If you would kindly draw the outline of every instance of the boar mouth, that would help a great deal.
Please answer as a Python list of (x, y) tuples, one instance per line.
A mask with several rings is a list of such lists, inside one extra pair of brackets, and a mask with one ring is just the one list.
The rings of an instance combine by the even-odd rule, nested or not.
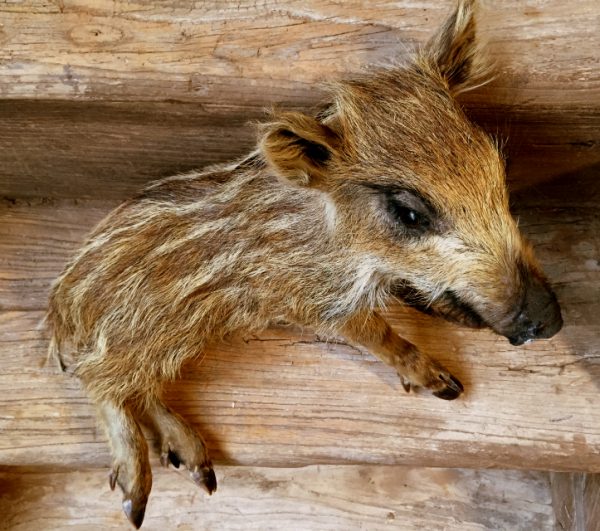
[(425, 314), (442, 317), (446, 320), (465, 326), (473, 328), (481, 328), (489, 326), (476, 310), (475, 310), (452, 291), (447, 290), (432, 303), (427, 302), (428, 296), (407, 281), (402, 281), (394, 284), (392, 288), (392, 295), (398, 298), (408, 305)]

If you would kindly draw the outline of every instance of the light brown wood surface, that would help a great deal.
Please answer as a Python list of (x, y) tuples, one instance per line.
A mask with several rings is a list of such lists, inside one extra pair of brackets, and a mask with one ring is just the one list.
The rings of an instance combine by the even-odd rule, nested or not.
[[(455, 0), (400, 0), (366, 1), (295, 0), (186, 2), (175, 0), (157, 3), (98, 0), (62, 0), (58, 2), (29, 0), (1, 5), (0, 95), (4, 98), (45, 98), (99, 100), (162, 101), (169, 99), (198, 102), (213, 108), (269, 104), (275, 101), (304, 104), (315, 99), (313, 84), (331, 76), (342, 76), (388, 60), (402, 58), (428, 39), (454, 6)], [(484, 1), (479, 21), (482, 36), (489, 41), (489, 51), (501, 74), (494, 83), (495, 103), (593, 107), (600, 101), (600, 81), (597, 68), (600, 14), (595, 0), (566, 3), (559, 0), (504, 0), (496, 2)]]
[[(188, 479), (184, 473), (161, 469), (158, 465), (154, 470), (154, 486), (149, 502), (143, 529), (148, 530), (306, 530), (384, 530), (475, 531), (509, 529), (513, 531), (550, 531), (555, 523), (547, 474), (536, 472), (480, 471), (393, 467), (353, 466), (314, 466), (296, 469), (277, 469), (246, 467), (221, 467), (217, 472), (219, 488), (210, 498)], [(121, 494), (109, 491), (106, 472), (98, 470), (40, 472), (35, 470), (0, 469), (0, 499), (1, 529), (16, 531), (71, 529), (78, 530), (131, 529), (120, 509)]]
[[(557, 338), (517, 348), (489, 332), (464, 330), (395, 306), (387, 314), (397, 330), (443, 362), (465, 383), (466, 395), (456, 402), (444, 402), (425, 393), (406, 395), (393, 371), (371, 356), (337, 341), (327, 341), (304, 331), (283, 328), (269, 330), (258, 336), (237, 337), (208, 351), (203, 359), (186, 368), (183, 379), (169, 389), (170, 404), (194, 423), (207, 439), (213, 455), (218, 462), (266, 466), (292, 466), (317, 463), (368, 463), (463, 467), (500, 467), (600, 471), (600, 411), (597, 407), (600, 366), (598, 281), (600, 273), (598, 251), (600, 182), (595, 172), (584, 178), (572, 177), (552, 185), (527, 191), (515, 198), (522, 228), (531, 238), (562, 302), (566, 326)], [(65, 200), (29, 202), (4, 202), (0, 222), (0, 412), (0, 463), (19, 465), (71, 465), (108, 466), (108, 447), (89, 403), (76, 380), (44, 365), (46, 343), (38, 326), (43, 314), (47, 287), (90, 226), (114, 203)]]
[[(112, 189), (113, 197), (125, 197), (141, 182), (177, 171), (191, 169), (211, 162), (228, 160), (245, 152), (254, 141), (254, 132), (245, 122), (262, 117), (264, 106), (309, 109), (323, 98), (320, 81), (340, 78), (389, 60), (406, 57), (419, 43), (423, 44), (450, 11), (453, 1), (358, 1), (298, 0), (185, 2), (178, 0), (157, 3), (91, 0), (29, 1), (0, 4), (0, 194), (13, 196), (95, 197), (98, 189)], [(510, 178), (515, 186), (523, 186), (600, 162), (600, 30), (600, 10), (595, 0), (566, 3), (558, 0), (484, 2), (479, 22), (498, 76), (489, 86), (465, 95), (464, 100), (472, 115), (492, 133), (509, 138)]]

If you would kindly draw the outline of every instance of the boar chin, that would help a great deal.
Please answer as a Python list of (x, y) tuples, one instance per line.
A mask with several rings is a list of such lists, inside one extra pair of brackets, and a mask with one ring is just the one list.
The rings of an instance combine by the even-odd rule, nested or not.
[(448, 321), (468, 327), (473, 328), (483, 328), (489, 326), (479, 314), (470, 306), (459, 298), (454, 292), (447, 290), (432, 303), (427, 303), (427, 295), (424, 294), (408, 282), (397, 282), (393, 287), (392, 294), (406, 304), (426, 314), (440, 317)]

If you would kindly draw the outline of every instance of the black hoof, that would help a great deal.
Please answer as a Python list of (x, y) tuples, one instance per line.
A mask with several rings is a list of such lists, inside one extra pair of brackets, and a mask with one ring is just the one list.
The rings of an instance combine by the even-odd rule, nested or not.
[(200, 486), (204, 486), (207, 490), (210, 495), (217, 490), (217, 483), (216, 476), (212, 467), (203, 467), (201, 470), (196, 467), (191, 474), (192, 479), (196, 484)]
[(401, 382), (402, 385), (406, 393), (410, 393), (411, 389), (411, 385), (410, 381), (406, 380), (404, 377), (399, 374), (399, 375)]
[(115, 469), (111, 470), (110, 474), (109, 475), (109, 484), (111, 491), (114, 491), (117, 481), (119, 469), (118, 465)]
[(168, 451), (161, 454), (159, 459), (163, 467), (168, 467), (169, 462), (178, 470), (181, 464), (181, 460), (177, 454), (170, 449)]
[(437, 397), (446, 400), (453, 400), (459, 397), (464, 390), (463, 385), (457, 379), (452, 376), (447, 377), (440, 375), (440, 379), (442, 379), (446, 385), (444, 389), (437, 391), (432, 394)]
[(124, 513), (136, 529), (140, 528), (143, 522), (145, 513), (146, 506), (146, 502), (138, 502), (134, 503), (131, 499), (125, 499), (122, 504)]

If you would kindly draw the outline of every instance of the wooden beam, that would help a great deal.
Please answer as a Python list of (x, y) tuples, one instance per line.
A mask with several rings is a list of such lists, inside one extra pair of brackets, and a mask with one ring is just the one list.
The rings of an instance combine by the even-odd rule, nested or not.
[[(385, 0), (374, 5), (357, 1), (340, 3), (327, 0), (256, 2), (250, 0), (192, 3), (175, 0), (152, 5), (139, 1), (83, 0), (52, 3), (33, 0), (0, 5), (0, 170), (0, 195), (15, 197), (47, 196), (94, 197), (99, 192), (122, 198), (150, 179), (239, 156), (254, 143), (254, 131), (243, 124), (263, 116), (262, 109), (273, 105), (309, 110), (325, 96), (318, 82), (353, 74), (368, 65), (405, 57), (429, 37), (450, 10), (455, 0), (414, 2)], [(485, 3), (480, 17), (481, 35), (489, 41), (489, 50), (498, 74), (491, 84), (464, 96), (464, 102), (476, 119), (491, 132), (509, 138), (510, 179), (517, 188), (600, 163), (600, 81), (595, 73), (600, 39), (596, 1), (588, 0), (576, 2), (505, 0)], [(79, 104), (49, 103), (47, 99), (72, 101)], [(41, 100), (38, 105), (19, 100)]]
[[(108, 0), (67, 0), (56, 3), (31, 0), (19, 3), (4, 3), (0, 8), (2, 24), (0, 35), (0, 93), (3, 98), (48, 98), (84, 100), (161, 101), (172, 99), (194, 102), (209, 106), (261, 106), (275, 102), (304, 104), (316, 101), (315, 82), (354, 73), (371, 64), (408, 56), (419, 43), (424, 43), (450, 12), (456, 0), (426, 0), (422, 2), (383, 0), (374, 5), (359, 1), (341, 3), (325, 0), (256, 2), (252, 0), (191, 3), (178, 0), (149, 4), (140, 0), (125, 3)], [(600, 45), (597, 1), (583, 0), (569, 4), (556, 0), (534, 0), (524, 4), (518, 0), (485, 1), (477, 22), (499, 73), (493, 84), (493, 99), (486, 98), (486, 103), (511, 105), (532, 104), (560, 107), (597, 108), (600, 98), (600, 80), (597, 75), (597, 51)]]
[[(144, 525), (144, 530), (185, 529), (205, 530), (222, 529), (263, 530), (268, 529), (289, 529), (300, 530), (333, 529), (356, 530), (360, 529), (451, 530), (509, 529), (513, 530), (552, 529), (554, 522), (547, 474), (535, 472), (482, 471), (439, 469), (413, 469), (400, 467), (350, 466), (314, 466), (296, 469), (274, 469), (250, 467), (220, 467), (217, 471), (219, 490), (210, 498), (188, 479), (185, 472), (163, 469), (154, 462), (153, 490), (148, 504)], [(106, 471), (90, 469), (75, 471), (43, 471), (32, 469), (0, 468), (0, 509), (6, 529), (21, 531), (33, 529), (56, 530), (80, 526), (88, 530), (127, 529), (128, 525), (120, 508), (121, 493), (109, 491)]]
[(78, 103), (55, 101), (41, 102), (0, 100), (0, 195), (11, 197), (127, 198), (149, 181), (180, 172), (201, 168), (207, 164), (226, 161), (249, 151), (255, 144), (255, 129), (247, 121), (265, 116), (261, 110), (252, 114), (227, 116), (207, 112), (199, 105), (168, 103)]
[[(0, 196), (15, 198), (21, 197), (122, 199), (133, 194), (150, 180), (180, 172), (201, 168), (206, 164), (231, 160), (248, 152), (256, 143), (256, 129), (250, 122), (266, 118), (262, 109), (247, 109), (239, 114), (222, 113), (193, 104), (163, 103), (132, 103), (0, 100)], [(545, 108), (535, 112), (516, 108), (493, 108), (472, 104), (469, 110), (474, 119), (490, 132), (509, 139), (507, 146), (509, 182), (514, 189), (532, 185), (568, 171), (575, 171), (600, 162), (600, 111), (569, 111)]]
[[(600, 410), (596, 407), (600, 369), (599, 321), (600, 307), (596, 295), (600, 277), (598, 255), (600, 181), (595, 174), (526, 191), (516, 198), (521, 227), (530, 237), (563, 305), (566, 328), (554, 339), (516, 348), (489, 332), (464, 330), (396, 306), (388, 314), (396, 329), (444, 363), (464, 382), (467, 392), (459, 402), (443, 402), (425, 393), (405, 395), (393, 370), (368, 355), (344, 344), (286, 328), (269, 330), (258, 336), (239, 337), (208, 351), (201, 362), (189, 364), (182, 380), (169, 387), (169, 403), (194, 423), (207, 438), (214, 456), (221, 462), (269, 466), (292, 466), (315, 463), (371, 463), (439, 466), (528, 468), (600, 472)], [(89, 403), (76, 380), (44, 365), (46, 343), (39, 327), (48, 286), (90, 226), (114, 203), (66, 201), (4, 202), (0, 222), (0, 411), (0, 463), (19, 465), (108, 465), (108, 447)]]

